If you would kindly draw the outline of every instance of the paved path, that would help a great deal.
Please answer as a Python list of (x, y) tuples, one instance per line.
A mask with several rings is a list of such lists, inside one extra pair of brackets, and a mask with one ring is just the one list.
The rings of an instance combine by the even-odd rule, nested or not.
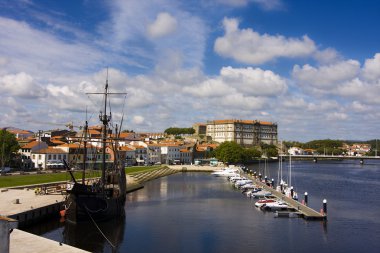
[[(64, 201), (64, 195), (58, 194), (36, 195), (33, 189), (1, 189), (0, 194), (0, 215), (5, 216), (9, 216), (15, 214), (24, 212), (33, 209), (35, 209), (56, 203)], [(16, 204), (16, 199), (19, 199), (19, 204)]]
[(22, 231), (23, 230), (14, 229), (10, 235), (10, 244), (9, 253), (45, 253), (49, 252), (60, 253), (84, 253), (89, 252), (68, 245), (51, 240), (38, 236)]

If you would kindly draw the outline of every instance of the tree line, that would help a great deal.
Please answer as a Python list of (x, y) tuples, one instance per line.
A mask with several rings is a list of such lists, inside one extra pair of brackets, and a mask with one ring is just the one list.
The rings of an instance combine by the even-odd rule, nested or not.
[(285, 141), (283, 142), (285, 150), (291, 147), (298, 147), (304, 149), (312, 149), (316, 151), (317, 153), (322, 154), (328, 154), (339, 155), (345, 153), (347, 150), (344, 149), (343, 146), (345, 144), (351, 145), (355, 143), (368, 144), (372, 145), (371, 146), (371, 151), (366, 155), (374, 155), (375, 153), (375, 149), (377, 149), (377, 141), (375, 140), (363, 141), (352, 141), (338, 140), (325, 139), (321, 140), (315, 140), (304, 143), (293, 141)]
[(169, 127), (171, 128), (167, 128), (164, 132), (165, 134), (172, 135), (181, 135), (186, 134), (191, 135), (195, 133), (195, 130), (192, 128), (185, 128)]
[(251, 162), (255, 160), (260, 159), (264, 156), (268, 158), (273, 157), (278, 157), (278, 152), (276, 146), (262, 143), (260, 146), (254, 147), (246, 148), (234, 142), (224, 142), (218, 146), (210, 155), (225, 163), (230, 163), (234, 164), (239, 163), (244, 163)]

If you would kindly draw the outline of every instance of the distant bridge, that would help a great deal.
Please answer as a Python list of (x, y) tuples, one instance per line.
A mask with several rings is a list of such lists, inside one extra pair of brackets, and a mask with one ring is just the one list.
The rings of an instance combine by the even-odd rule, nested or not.
[(314, 162), (317, 163), (319, 159), (327, 159), (346, 160), (360, 160), (360, 163), (363, 164), (365, 159), (378, 160), (380, 160), (380, 156), (350, 156), (334, 155), (279, 155), (279, 157), (283, 159), (285, 158), (289, 158), (289, 156), (291, 156), (293, 158), (298, 158), (313, 159)]

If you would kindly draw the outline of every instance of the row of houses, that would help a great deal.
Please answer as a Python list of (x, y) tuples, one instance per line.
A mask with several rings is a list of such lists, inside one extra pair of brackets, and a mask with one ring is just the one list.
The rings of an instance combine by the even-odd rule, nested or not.
[[(361, 156), (365, 155), (369, 152), (371, 151), (371, 145), (369, 144), (365, 144), (357, 143), (351, 145), (347, 144), (343, 144), (342, 149), (343, 151), (344, 149), (344, 155), (352, 156)], [(315, 149), (303, 149), (299, 147), (291, 147), (287, 152), (291, 155), (313, 155), (317, 154)], [(339, 154), (342, 155), (343, 155), (343, 154)]]
[[(116, 152), (108, 146), (106, 150), (106, 162), (111, 164), (114, 160), (116, 155), (119, 155), (125, 162), (127, 166), (149, 164), (193, 164), (195, 159), (202, 159), (207, 158), (210, 152), (217, 147), (219, 143), (226, 141), (233, 141), (243, 146), (251, 146), (260, 144), (262, 142), (269, 144), (277, 144), (277, 124), (273, 123), (254, 120), (215, 120), (209, 121), (205, 124), (196, 124), (192, 127), (196, 130), (196, 136), (203, 135), (207, 136), (208, 143), (204, 144), (199, 144), (196, 137), (192, 139), (189, 135), (186, 141), (177, 141), (174, 139), (170, 139), (163, 133), (144, 133), (124, 132), (118, 137), (117, 152)], [(24, 169), (33, 168), (40, 169), (59, 168), (64, 166), (63, 161), (81, 166), (85, 162), (96, 168), (100, 166), (101, 162), (102, 152), (101, 145), (99, 141), (102, 135), (101, 126), (91, 126), (86, 133), (86, 137), (87, 143), (85, 148), (81, 140), (80, 136), (84, 136), (82, 131), (74, 132), (72, 128), (65, 130), (40, 131), (34, 135), (29, 131), (14, 129), (7, 130), (15, 134), (19, 141), (21, 147), (19, 151), (22, 158), (21, 164)], [(107, 133), (112, 136), (111, 132)], [(84, 160), (85, 153), (87, 154)]]
[[(47, 139), (44, 137), (38, 137), (25, 144), (20, 148), (19, 153), (22, 159), (22, 168), (27, 169), (51, 169), (64, 167), (63, 160), (70, 164), (76, 164), (79, 169), (86, 161), (86, 166), (91, 167), (95, 169), (100, 168), (102, 161), (102, 152), (101, 145), (99, 141), (100, 131), (93, 128), (89, 132), (88, 140), (85, 147), (83, 142), (79, 142), (78, 136), (52, 136)], [(123, 133), (118, 140), (117, 151), (110, 147), (106, 147), (106, 163), (113, 163), (117, 154), (125, 163), (126, 166), (140, 165), (165, 164), (192, 164), (196, 158), (204, 158), (218, 145), (212, 144), (200, 144), (194, 141), (184, 141), (166, 140), (158, 141), (150, 140), (135, 133)]]

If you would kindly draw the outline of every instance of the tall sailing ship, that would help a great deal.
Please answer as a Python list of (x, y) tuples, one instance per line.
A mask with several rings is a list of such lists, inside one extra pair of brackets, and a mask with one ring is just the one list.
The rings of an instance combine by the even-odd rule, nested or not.
[[(97, 221), (107, 220), (124, 214), (124, 207), (126, 196), (126, 179), (124, 162), (118, 154), (117, 140), (121, 130), (116, 129), (111, 138), (109, 122), (111, 121), (111, 113), (107, 107), (109, 95), (116, 94), (127, 94), (125, 93), (110, 93), (108, 89), (108, 77), (107, 79), (103, 93), (87, 93), (90, 94), (100, 94), (104, 96), (104, 108), (100, 113), (99, 118), (102, 124), (102, 135), (100, 140), (101, 144), (101, 153), (102, 157), (101, 168), (101, 177), (97, 179), (90, 184), (86, 184), (85, 175), (87, 160), (87, 135), (88, 127), (87, 120), (84, 128), (83, 145), (84, 143), (82, 169), (83, 171), (81, 183), (76, 180), (69, 165), (65, 162), (67, 169), (71, 176), (71, 186), (67, 188), (67, 195), (65, 207), (66, 221), (73, 223), (90, 220)], [(114, 160), (112, 165), (106, 163), (106, 151), (107, 147), (114, 151)]]

